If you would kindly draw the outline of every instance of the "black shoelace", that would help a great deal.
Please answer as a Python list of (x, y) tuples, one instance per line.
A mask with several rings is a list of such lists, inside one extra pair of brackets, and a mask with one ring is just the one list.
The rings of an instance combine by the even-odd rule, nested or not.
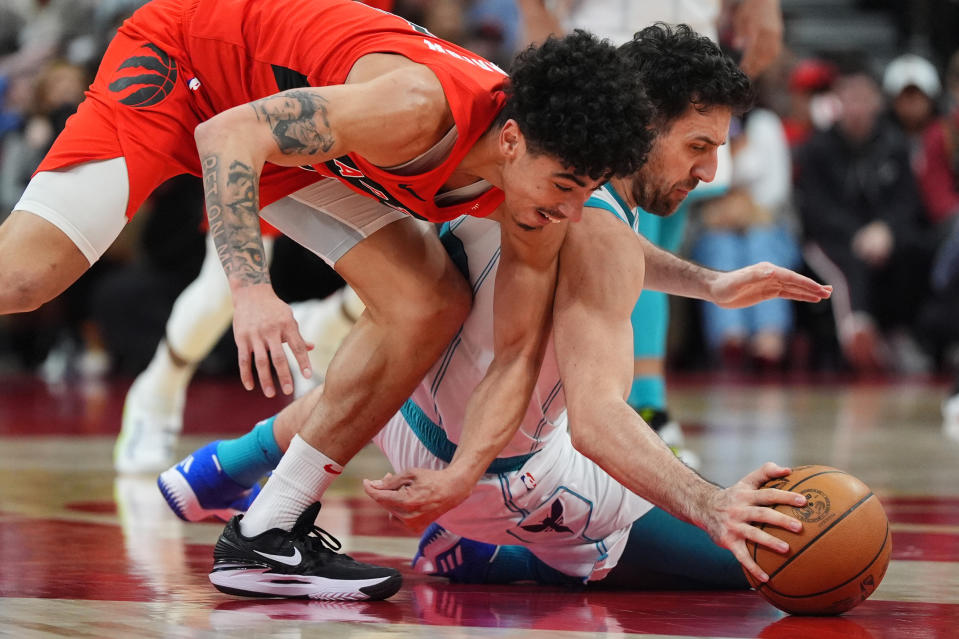
[(313, 525), (304, 537), (307, 547), (311, 551), (320, 551), (330, 553), (337, 553), (342, 547), (341, 542), (330, 533), (319, 526)]

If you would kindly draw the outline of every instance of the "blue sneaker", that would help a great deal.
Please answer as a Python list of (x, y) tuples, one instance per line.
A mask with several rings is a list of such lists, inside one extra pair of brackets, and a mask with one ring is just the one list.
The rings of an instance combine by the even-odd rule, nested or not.
[(486, 582), (490, 564), (496, 554), (498, 546), (463, 538), (454, 534), (434, 522), (423, 533), (416, 553), (412, 562), (413, 569), (421, 573), (437, 576), (448, 577), (453, 583), (468, 583), (477, 584)]
[(157, 484), (169, 506), (177, 516), (184, 520), (193, 522), (212, 517), (227, 521), (237, 514), (246, 511), (262, 489), (258, 484), (250, 488), (237, 483), (222, 471), (216, 452), (219, 441), (214, 441), (196, 451), (174, 466), (165, 471), (158, 477)]

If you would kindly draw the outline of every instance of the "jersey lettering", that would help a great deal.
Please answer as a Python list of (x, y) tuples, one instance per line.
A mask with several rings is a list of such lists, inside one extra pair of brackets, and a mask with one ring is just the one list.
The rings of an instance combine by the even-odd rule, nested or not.
[(396, 210), (420, 219), (425, 218), (411, 210), (389, 193), (387, 189), (367, 176), (359, 170), (348, 156), (343, 156), (323, 163), (333, 173), (341, 176), (341, 180), (371, 195), (382, 203)]
[(496, 65), (483, 59), (463, 55), (457, 52), (447, 48), (438, 43), (424, 38), (423, 41), (429, 49), (448, 55), (460, 60), (467, 62), (484, 70), (495, 72), (505, 75), (507, 74)]
[(333, 159), (332, 161), (335, 165), (340, 175), (347, 178), (362, 178), (366, 176), (356, 168), (345, 164), (339, 159)]
[(364, 186), (368, 191), (374, 195), (384, 203), (388, 203), (390, 199), (388, 195), (381, 191), (377, 189), (364, 180), (358, 180), (358, 182)]

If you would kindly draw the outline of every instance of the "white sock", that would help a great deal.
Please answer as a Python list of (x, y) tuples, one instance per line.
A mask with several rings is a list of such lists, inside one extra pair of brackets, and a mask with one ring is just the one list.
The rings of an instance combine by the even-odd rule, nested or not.
[(135, 382), (137, 392), (141, 401), (148, 403), (156, 410), (168, 412), (182, 411), (185, 398), (186, 389), (196, 368), (195, 364), (180, 366), (173, 361), (165, 340), (161, 340), (154, 356), (147, 368), (138, 376)]
[(305, 509), (320, 500), (325, 491), (342, 470), (342, 466), (308, 444), (299, 435), (295, 435), (282, 459), (263, 489), (240, 521), (240, 532), (246, 537), (251, 537), (274, 528), (290, 531)]

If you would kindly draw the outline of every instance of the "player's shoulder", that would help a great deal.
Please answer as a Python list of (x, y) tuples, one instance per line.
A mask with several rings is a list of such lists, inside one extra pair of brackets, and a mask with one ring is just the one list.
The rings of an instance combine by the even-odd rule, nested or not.
[(394, 135), (402, 130), (413, 145), (424, 136), (435, 136), (440, 129), (445, 130), (451, 122), (449, 114), (449, 104), (442, 84), (437, 76), (429, 66), (399, 55), (373, 53), (359, 59), (350, 74), (350, 83), (365, 84), (364, 93), (365, 99), (374, 101), (380, 105), (381, 112), (388, 113), (394, 127)]
[(597, 209), (611, 215), (618, 220), (626, 224), (632, 228), (636, 226), (636, 213), (628, 205), (623, 198), (613, 187), (610, 183), (606, 184), (594, 191), (587, 200), (584, 207), (590, 209)]

